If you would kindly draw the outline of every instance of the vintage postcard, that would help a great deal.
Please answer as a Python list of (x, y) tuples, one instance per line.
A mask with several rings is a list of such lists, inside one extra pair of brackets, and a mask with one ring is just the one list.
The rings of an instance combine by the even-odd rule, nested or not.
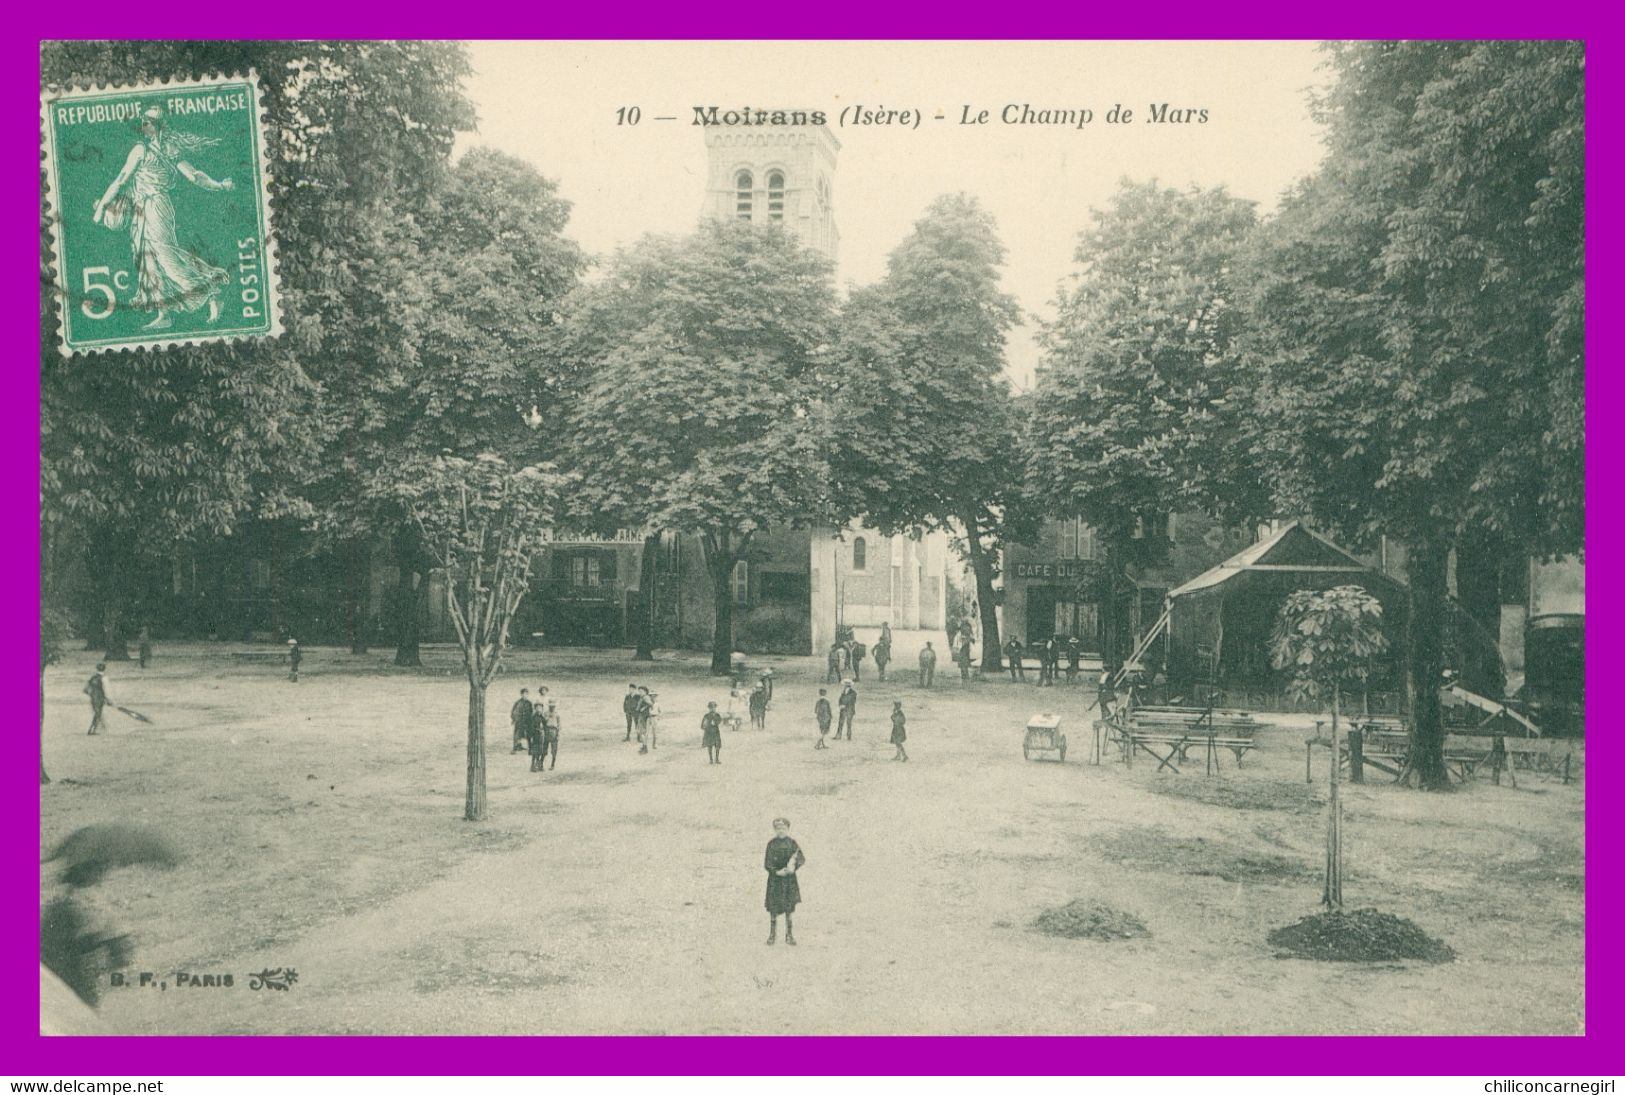
[[(45, 44), (43, 253), (60, 331), (42, 346), (42, 1028), (113, 1035), (1542, 1036), (1586, 1033), (1584, 49), (1566, 42), (296, 42)], [(286, 331), (274, 354), (221, 344)], [(519, 1067), (554, 1067), (527, 1041)]]

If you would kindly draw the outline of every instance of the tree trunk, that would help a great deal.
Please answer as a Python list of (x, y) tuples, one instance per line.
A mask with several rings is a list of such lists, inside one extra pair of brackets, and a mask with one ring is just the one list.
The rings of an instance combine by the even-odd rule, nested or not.
[(104, 526), (93, 531), (89, 557), (91, 581), (96, 592), (104, 651), (101, 660), (105, 662), (130, 661), (126, 620), (130, 596), (129, 586), (130, 574), (128, 538), (118, 529)]
[(350, 644), (352, 654), (365, 654), (368, 650), (370, 575), (370, 544), (366, 537), (355, 539), (348, 547), (348, 579), (347, 583)]
[(1119, 545), (1108, 541), (1103, 546), (1103, 559), (1104, 567), (1101, 596), (1102, 669), (1115, 674), (1123, 662), (1122, 626), (1118, 614), (1118, 590), (1122, 580), (1127, 580), (1122, 568), (1123, 553)]
[(52, 783), (45, 766), (43, 757), (45, 710), (45, 687), (44, 670), (42, 667), (40, 675), (40, 713), (39, 717), (40, 727), (40, 786)]
[(713, 586), (714, 602), (714, 622), (711, 673), (716, 676), (728, 676), (731, 672), (733, 606), (731, 580), (733, 569), (743, 549), (743, 542), (738, 551), (733, 547), (731, 532), (725, 532), (715, 538), (709, 533), (702, 536), (706, 568)]
[(1505, 682), (1499, 651), (1501, 602), (1500, 595), (1500, 566), (1505, 547), (1498, 538), (1485, 534), (1463, 535), (1456, 547), (1456, 582), (1459, 601), (1467, 616), (1459, 643), (1463, 662), (1459, 667), (1466, 688), (1485, 696), (1498, 699), (1504, 694)]
[(1341, 910), (1343, 903), (1341, 887), (1342, 877), (1341, 842), (1340, 765), (1340, 715), (1339, 682), (1334, 682), (1332, 695), (1328, 816), (1323, 904), (1333, 910)]
[(981, 667), (984, 674), (997, 675), (1003, 668), (1001, 653), (1001, 637), (998, 623), (993, 586), (993, 559), (984, 545), (973, 521), (960, 518), (965, 529), (967, 550), (971, 560), (972, 571), (976, 586), (982, 634)]
[(655, 532), (645, 538), (641, 556), (638, 608), (638, 625), (634, 661), (653, 661), (653, 650), (656, 606), (655, 597), (655, 583), (657, 579), (657, 554), (660, 541), (660, 532)]
[(395, 666), (412, 667), (421, 666), (419, 638), (419, 585), (426, 587), (427, 581), (418, 581), (422, 563), (421, 531), (414, 522), (407, 521), (396, 527), (393, 544), (398, 569), (398, 578), (393, 597), (395, 620), (397, 631), (397, 648), (394, 662)]
[(478, 666), (470, 667), (470, 682), (468, 712), (467, 763), (467, 785), (465, 811), (465, 820), (482, 822), (487, 816), (485, 720), (486, 686), (478, 682)]
[(1436, 539), (1425, 539), (1411, 543), (1408, 556), (1409, 612), (1407, 624), (1407, 691), (1411, 706), (1411, 744), (1409, 765), (1423, 790), (1447, 789), (1449, 779), (1443, 758), (1443, 728), (1438, 693), (1443, 665), (1443, 620), (1449, 608), (1447, 582), (1448, 542)]

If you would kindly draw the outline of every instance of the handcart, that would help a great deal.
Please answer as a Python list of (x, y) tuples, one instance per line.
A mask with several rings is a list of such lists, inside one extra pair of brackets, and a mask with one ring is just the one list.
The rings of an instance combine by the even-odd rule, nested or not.
[(1060, 718), (1056, 715), (1045, 713), (1031, 717), (1026, 727), (1023, 748), (1024, 759), (1033, 760), (1035, 753), (1053, 753), (1060, 762), (1065, 762), (1067, 743), (1065, 735), (1060, 732)]

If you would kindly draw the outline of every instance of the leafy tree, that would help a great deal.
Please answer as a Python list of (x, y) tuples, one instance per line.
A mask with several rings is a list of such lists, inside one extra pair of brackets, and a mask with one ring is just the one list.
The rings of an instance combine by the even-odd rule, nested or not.
[(334, 370), (331, 386), (345, 397), (333, 402), (330, 453), (320, 490), (330, 541), (369, 544), (380, 535), (390, 538), (399, 573), (394, 600), (398, 665), (419, 665), (417, 623), (431, 561), (409, 512), (413, 486), (405, 474), (417, 458), (447, 453), (467, 457), (486, 452), (545, 459), (557, 445), (557, 387), (547, 343), (560, 303), (586, 262), (578, 247), (561, 236), (570, 205), (558, 197), (555, 185), (526, 164), (493, 150), (476, 148), (463, 156), (394, 239), (392, 266), (359, 281), (370, 323), (346, 359), (353, 367)]
[(1268, 425), (1261, 467), (1270, 468), (1286, 509), (1312, 513), (1358, 542), (1384, 533), (1406, 544), (1410, 593), (1407, 674), (1413, 726), (1412, 764), (1422, 787), (1448, 785), (1436, 688), (1443, 665), (1443, 623), (1449, 614), (1447, 566), (1451, 549), (1489, 538), (1516, 552), (1571, 553), (1582, 550), (1584, 517), (1583, 196), (1583, 48), (1577, 42), (1426, 43), (1336, 45), (1329, 54), (1338, 81), (1320, 108), (1328, 128), (1329, 154), (1319, 174), (1291, 193), (1263, 237), (1251, 272), (1249, 348), (1257, 380), (1258, 420)]
[(1237, 442), (1243, 405), (1238, 397), (1236, 338), (1244, 315), (1236, 307), (1236, 257), (1256, 223), (1251, 205), (1219, 189), (1182, 191), (1127, 181), (1081, 238), (1076, 255), (1081, 268), (1059, 297), (1057, 318), (1042, 331), (1043, 357), (1032, 396), (1029, 465), (1036, 489), (1054, 512), (1080, 515), (1095, 529), (1107, 571), (1104, 657), (1111, 666), (1128, 651), (1114, 607), (1119, 589), (1129, 586), (1127, 565), (1155, 560), (1155, 529), (1169, 512), (1192, 506), (1223, 514), (1255, 515), (1266, 507)]
[(970, 195), (939, 196), (890, 256), (883, 281), (853, 294), (843, 312), (831, 380), (836, 422), (828, 453), (843, 510), (888, 534), (922, 528), (950, 531), (962, 549), (975, 576), (983, 639), (983, 668), (995, 672), (1001, 667), (995, 589), (1000, 545), (1035, 534), (1039, 517), (1024, 493), (1018, 438), (1021, 420), (1003, 370), (1006, 333), (1021, 320), (1015, 300), (998, 287), (1005, 252), (992, 218)]
[(761, 528), (816, 522), (828, 507), (823, 456), (824, 417), (818, 407), (815, 365), (829, 338), (832, 304), (829, 263), (777, 228), (734, 222), (703, 224), (697, 233), (682, 239), (652, 237), (615, 256), (602, 279), (587, 286), (573, 298), (562, 332), (560, 353), (570, 400), (561, 465), (571, 469), (568, 524), (594, 532), (626, 527), (675, 530), (699, 536), (715, 599), (712, 672), (727, 674), (732, 641), (731, 573)]
[(1340, 696), (1345, 684), (1367, 680), (1375, 659), (1386, 650), (1387, 642), (1382, 626), (1380, 601), (1359, 586), (1341, 586), (1322, 591), (1300, 590), (1290, 594), (1280, 609), (1272, 641), (1272, 661), (1276, 669), (1289, 674), (1289, 690), (1299, 698), (1329, 702), (1331, 716), (1328, 821), (1323, 902), (1334, 910), (1342, 908), (1341, 806), (1340, 799)]
[(42, 82), (48, 86), (128, 83), (254, 68), (261, 78), (278, 245), (285, 334), (281, 339), (62, 359), (54, 350), (50, 294), (42, 317), (41, 434), (42, 531), (53, 542), (47, 557), (67, 561), (76, 545), (97, 555), (87, 572), (97, 581), (110, 657), (125, 657), (132, 559), (171, 552), (177, 544), (229, 534), (248, 518), (309, 517), (312, 509), (299, 488), (317, 465), (326, 427), (323, 383), (373, 351), (352, 352), (344, 343), (371, 321), (347, 308), (368, 266), (388, 267), (392, 242), (380, 239), (378, 210), (388, 201), (408, 206), (438, 177), (456, 131), (472, 125), (472, 109), (458, 86), (469, 67), (461, 46), (441, 43), (291, 42), (53, 42), (41, 48)]
[(447, 574), (449, 613), (463, 653), (469, 687), (465, 820), (477, 821), (486, 819), (485, 707), (487, 687), (500, 668), (508, 642), (508, 627), (529, 587), (531, 558), (550, 519), (558, 480), (543, 467), (516, 468), (492, 453), (470, 459), (444, 456), (414, 465), (412, 512), (421, 529), (425, 546)]

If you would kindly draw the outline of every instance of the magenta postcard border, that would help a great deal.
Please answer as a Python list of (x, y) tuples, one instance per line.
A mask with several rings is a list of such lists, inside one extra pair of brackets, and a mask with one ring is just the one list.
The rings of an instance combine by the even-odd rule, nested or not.
[[(0, 1076), (535, 1074), (763, 1074), (1389, 1074), (1577, 1075), (1617, 1072), (1620, 1005), (1612, 994), (1622, 949), (1608, 917), (1588, 920), (1586, 1035), (1562, 1038), (700, 1038), (550, 1038), (544, 1056), (517, 1038), (280, 1038), (248, 1042), (203, 1037), (40, 1039), (36, 985), (38, 804), (33, 775), (37, 632), (19, 622), (4, 638), (6, 691), (28, 701), (5, 737), (3, 875), (13, 896), (4, 904), (0, 969), (12, 990), (0, 998)], [(1567, 38), (1587, 40), (1588, 296), (1617, 303), (1616, 216), (1593, 182), (1614, 176), (1612, 29), (1599, 4), (1381, 3), (1322, 14), (1300, 0), (1256, 0), (1251, 4), (1072, 5), (1043, 0), (1012, 9), (949, 2), (924, 7), (823, 5), (814, 20), (793, 7), (766, 7), (742, 22), (734, 12), (681, 5), (547, 6), (486, 4), (475, 11), (417, 0), (320, 6), (302, 1), (265, 7), (237, 5), (106, 6), (14, 9), (3, 46), (8, 170), (4, 176), (5, 311), (26, 327), (33, 322), (38, 180), (30, 186), (21, 154), (37, 147), (39, 41), (52, 38), (759, 38), (1151, 38), (1168, 36), (1216, 38)], [(3, 503), (13, 533), (0, 548), (19, 582), (13, 604), (28, 613), (38, 602), (38, 373), (30, 367), (5, 405)], [(1620, 907), (1618, 798), (1587, 798), (1587, 913)], [(1621, 649), (1610, 617), (1598, 616), (1588, 634), (1588, 666), (1608, 666)], [(1612, 727), (1590, 735), (1591, 770), (1607, 780), (1620, 750)], [(1611, 407), (1619, 384), (1607, 366), (1588, 371), (1588, 410)], [(1620, 343), (1615, 324), (1588, 324), (1588, 361), (1607, 363)], [(1592, 604), (1611, 604), (1617, 581), (1593, 556), (1587, 573)], [(1606, 432), (1588, 448), (1588, 468), (1607, 467), (1618, 448)], [(1590, 530), (1606, 545), (1613, 514), (1592, 497)]]

